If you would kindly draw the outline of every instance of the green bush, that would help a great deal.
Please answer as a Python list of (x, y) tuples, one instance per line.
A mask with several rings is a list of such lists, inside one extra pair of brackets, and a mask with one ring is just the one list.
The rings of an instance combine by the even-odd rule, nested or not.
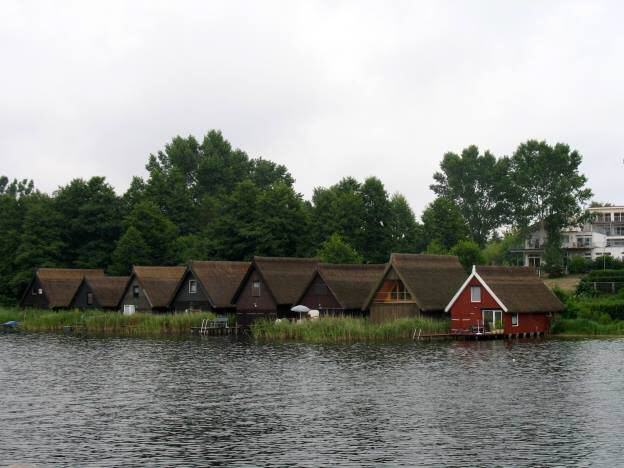
[(620, 270), (624, 269), (624, 262), (618, 259), (611, 256), (600, 256), (595, 259), (592, 264), (592, 270), (602, 270), (606, 268), (608, 270)]
[(588, 272), (591, 269), (592, 263), (583, 257), (581, 256), (573, 256), (569, 258), (567, 267), (569, 274), (580, 274)]
[(577, 294), (588, 296), (598, 296), (602, 294), (612, 294), (621, 290), (624, 285), (624, 270), (593, 270), (582, 278), (577, 288)]

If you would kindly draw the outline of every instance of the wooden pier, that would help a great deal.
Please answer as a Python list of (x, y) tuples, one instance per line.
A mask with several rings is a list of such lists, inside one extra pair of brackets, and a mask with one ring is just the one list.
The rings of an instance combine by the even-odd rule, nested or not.
[(417, 330), (414, 330), (413, 339), (414, 341), (425, 340), (446, 339), (465, 340), (476, 340), (510, 339), (533, 338), (537, 338), (546, 336), (546, 333), (538, 332), (516, 333), (512, 334), (485, 332), (476, 333), (468, 331), (452, 331), (448, 333), (421, 333)]
[(215, 320), (203, 320), (200, 327), (191, 327), (191, 334), (202, 336), (227, 336), (232, 335), (237, 336), (242, 329), (243, 328), (237, 325), (230, 327), (225, 317), (219, 317)]

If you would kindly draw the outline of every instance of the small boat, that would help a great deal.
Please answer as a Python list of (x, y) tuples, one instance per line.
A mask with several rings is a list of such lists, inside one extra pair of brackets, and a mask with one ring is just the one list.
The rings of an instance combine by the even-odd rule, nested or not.
[(18, 322), (13, 320), (14, 321), (8, 321), (1, 324), (0, 325), (1, 328), (4, 333), (18, 332)]

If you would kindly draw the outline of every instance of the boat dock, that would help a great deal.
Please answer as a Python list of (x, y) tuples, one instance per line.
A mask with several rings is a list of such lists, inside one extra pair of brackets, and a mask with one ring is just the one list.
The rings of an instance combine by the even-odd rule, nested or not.
[(191, 327), (191, 334), (202, 336), (225, 336), (232, 335), (237, 336), (242, 329), (243, 328), (237, 325), (233, 326), (229, 326), (227, 318), (218, 317), (214, 320), (207, 319), (203, 320), (200, 327)]

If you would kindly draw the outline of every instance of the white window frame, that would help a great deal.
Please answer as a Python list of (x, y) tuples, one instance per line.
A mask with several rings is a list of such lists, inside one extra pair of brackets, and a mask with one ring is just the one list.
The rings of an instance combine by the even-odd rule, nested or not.
[(123, 309), (123, 315), (131, 315), (135, 313), (136, 311), (135, 305), (131, 304), (124, 304)]
[[(502, 309), (482, 309), (481, 313), (481, 317), (484, 328), (485, 326), (485, 313), (488, 312), (492, 312), (493, 322), (491, 323), (496, 324), (496, 322), (501, 322), (504, 328), (503, 316), (503, 312)], [(498, 316), (499, 320), (496, 320)]]
[[(511, 316), (511, 326), (514, 327), (515, 327), (519, 326), (519, 314), (517, 313), (512, 313)], [(515, 322), (514, 324), (514, 320), (515, 318)]]
[(189, 294), (197, 294), (197, 280), (189, 280)]
[[(478, 303), (482, 302), (482, 297), (481, 286), (470, 286), (470, 295), (471, 303)], [(475, 299), (475, 295), (474, 292), (478, 290), (478, 299)]]

